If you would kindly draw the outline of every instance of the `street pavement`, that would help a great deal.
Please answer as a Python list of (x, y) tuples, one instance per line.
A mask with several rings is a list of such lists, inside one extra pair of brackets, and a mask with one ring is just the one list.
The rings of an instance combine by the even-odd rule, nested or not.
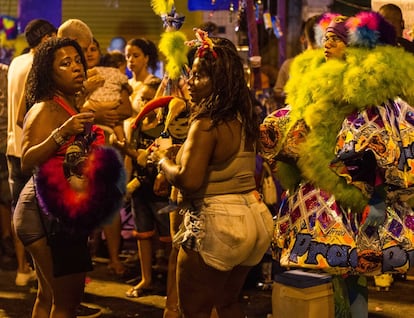
[[(93, 271), (89, 273), (86, 281), (85, 294), (83, 301), (85, 305), (102, 309), (102, 318), (127, 318), (131, 317), (148, 318), (162, 318), (163, 310), (165, 303), (165, 293), (166, 277), (164, 272), (154, 272), (153, 284), (154, 294), (145, 296), (138, 298), (127, 298), (124, 293), (137, 282), (138, 277), (130, 279), (127, 283), (125, 278), (118, 278), (108, 271), (107, 264), (107, 260), (100, 258), (98, 262), (95, 262)], [(26, 287), (18, 287), (14, 285), (15, 271), (0, 270), (0, 318), (21, 318), (30, 317), (31, 310), (36, 296), (36, 287), (34, 283)], [(241, 301), (249, 318), (258, 318), (267, 317), (271, 312), (271, 291), (251, 287), (247, 288), (243, 293)]]
[[(93, 271), (88, 274), (85, 292), (84, 303), (101, 308), (103, 318), (127, 318), (131, 317), (146, 318), (161, 318), (165, 301), (165, 275), (160, 272), (155, 274), (154, 295), (149, 295), (138, 298), (125, 298), (125, 293), (136, 280), (132, 279), (128, 283), (123, 279), (119, 279), (108, 271), (106, 261), (96, 262)], [(373, 279), (369, 279), (369, 318), (405, 318), (414, 317), (414, 282), (397, 276), (389, 291), (376, 291)], [(36, 293), (35, 285), (24, 287), (16, 287), (14, 283), (15, 271), (0, 270), (0, 318), (22, 318), (29, 317)], [(251, 283), (246, 285), (241, 297), (241, 301), (245, 310), (247, 318), (270, 318), (272, 309), (271, 300), (271, 290), (264, 290), (255, 286)]]

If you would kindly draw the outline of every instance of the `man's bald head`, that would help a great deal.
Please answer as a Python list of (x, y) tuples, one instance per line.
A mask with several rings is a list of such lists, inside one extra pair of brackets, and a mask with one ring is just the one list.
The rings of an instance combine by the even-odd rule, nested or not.
[(93, 40), (93, 36), (92, 32), (86, 23), (78, 19), (70, 19), (62, 23), (58, 29), (57, 33), (57, 37), (67, 37), (77, 41), (81, 48), (85, 52)]

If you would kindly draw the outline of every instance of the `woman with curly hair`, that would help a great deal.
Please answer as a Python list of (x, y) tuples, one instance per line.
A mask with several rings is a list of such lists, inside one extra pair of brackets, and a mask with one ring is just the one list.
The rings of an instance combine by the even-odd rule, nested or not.
[(37, 296), (31, 317), (74, 317), (83, 294), (86, 272), (93, 269), (87, 246), (87, 237), (93, 228), (109, 218), (119, 208), (125, 187), (125, 179), (121, 160), (114, 150), (99, 147), (104, 143), (103, 131), (93, 124), (94, 114), (90, 112), (79, 113), (76, 104), (76, 96), (82, 89), (86, 74), (86, 63), (81, 49), (76, 41), (66, 38), (50, 39), (41, 45), (35, 54), (32, 68), (29, 74), (26, 97), (30, 108), (24, 121), (22, 151), (22, 170), (33, 175), (22, 191), (14, 215), (14, 223), (17, 234), (33, 258), (39, 284)]
[(180, 309), (184, 317), (209, 317), (214, 306), (220, 317), (245, 317), (238, 303), (239, 294), (251, 267), (259, 263), (269, 246), (273, 224), (271, 214), (257, 192), (254, 178), (257, 140), (259, 131), (248, 87), (245, 81), (242, 61), (231, 42), (224, 39), (211, 41), (205, 32), (198, 29), (199, 47), (196, 53), (188, 85), (192, 103), (190, 125), (187, 138), (177, 155), (176, 163), (169, 158), (169, 152), (154, 152), (154, 158), (159, 159), (158, 166), (172, 185), (179, 189), (179, 203), (184, 220), (180, 230), (174, 237), (174, 243), (180, 246), (177, 263), (177, 279)]

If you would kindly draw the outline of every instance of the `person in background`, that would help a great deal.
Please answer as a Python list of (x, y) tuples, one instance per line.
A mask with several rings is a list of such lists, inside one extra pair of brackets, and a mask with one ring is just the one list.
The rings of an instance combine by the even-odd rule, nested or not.
[(62, 38), (67, 37), (77, 41), (81, 48), (84, 54), (93, 40), (93, 35), (91, 30), (87, 24), (81, 20), (77, 19), (68, 19), (62, 23), (59, 27), (57, 31), (57, 37)]
[(90, 69), (94, 67), (99, 65), (101, 62), (102, 54), (101, 50), (100, 45), (96, 38), (93, 38), (92, 42), (88, 47), (85, 53), (85, 58), (87, 63), (88, 69)]
[[(112, 38), (109, 45), (107, 49), (107, 52), (119, 52), (123, 54), (125, 53), (125, 49), (126, 45), (127, 42), (125, 38), (121, 36), (117, 36)], [(129, 80), (132, 76), (132, 71), (127, 68), (125, 68), (125, 73)]]
[(378, 11), (395, 29), (397, 37), (397, 44), (402, 47), (407, 51), (414, 54), (414, 43), (408, 40), (403, 37), (403, 32), (405, 27), (405, 23), (403, 18), (403, 14), (401, 8), (394, 4), (390, 3), (381, 6)]
[(127, 42), (124, 37), (120, 36), (117, 36), (112, 38), (108, 47), (107, 50), (109, 53), (112, 52), (117, 51), (121, 53), (124, 53)]
[(5, 269), (15, 269), (16, 263), (15, 259), (16, 257), (11, 222), (11, 198), (8, 180), (8, 172), (6, 152), (7, 146), (7, 120), (8, 116), (7, 107), (7, 81), (8, 65), (0, 63), (0, 268)]
[[(300, 40), (303, 50), (313, 49), (319, 47), (316, 39), (315, 32), (315, 27), (321, 17), (320, 15), (316, 15), (309, 18), (304, 22), (302, 26), (302, 30)], [(278, 73), (277, 77), (276, 82), (273, 89), (277, 103), (282, 107), (285, 103), (285, 95), (284, 88), (289, 78), (289, 74), (290, 66), (294, 58), (294, 56), (284, 61), (281, 66)]]
[[(162, 80), (154, 75), (158, 60), (158, 50), (153, 42), (143, 38), (136, 38), (128, 41), (125, 51), (127, 66), (131, 71), (133, 75), (129, 82), (133, 89), (131, 100), (134, 116), (125, 122), (130, 145), (137, 152), (135, 156), (132, 152), (131, 173), (131, 179), (137, 178), (141, 185), (131, 193), (131, 206), (136, 225), (136, 233), (141, 273), (141, 280), (126, 292), (127, 297), (136, 298), (152, 292), (152, 267), (153, 253), (160, 262), (169, 254), (171, 242), (168, 213), (157, 213), (168, 204), (168, 191), (162, 195), (154, 192), (154, 183), (158, 173), (155, 165), (149, 160), (147, 151), (164, 129), (164, 123), (159, 121), (154, 110), (148, 113), (135, 129), (131, 128), (137, 114), (143, 110), (143, 106), (156, 96), (157, 89)], [(159, 248), (154, 252), (153, 244), (158, 243), (153, 240), (156, 235), (159, 240)]]
[(125, 54), (127, 61), (127, 67), (132, 71), (133, 75), (129, 82), (133, 89), (133, 92), (130, 98), (135, 115), (139, 113), (143, 105), (141, 99), (141, 89), (145, 83), (155, 77), (154, 73), (156, 72), (158, 61), (158, 53), (157, 48), (152, 41), (142, 38), (135, 38), (128, 41), (125, 50)]
[[(22, 130), (23, 120), (26, 113), (26, 108), (25, 87), (28, 74), (32, 65), (34, 54), (40, 44), (55, 36), (57, 31), (55, 27), (50, 22), (40, 19), (34, 19), (27, 24), (24, 34), (30, 48), (29, 52), (16, 57), (12, 61), (9, 67), (8, 74), (8, 86), (7, 90), (8, 96), (8, 113), (7, 160), (9, 179), (10, 192), (12, 197), (12, 214), (14, 210), (20, 193), (30, 176), (21, 172), (21, 156)], [(14, 233), (14, 240), (17, 263), (18, 263), (17, 272), (15, 283), (19, 286), (25, 286), (31, 281), (36, 279), (35, 273), (31, 268), (28, 261), (24, 247), (16, 235)]]
[[(135, 118), (142, 109), (142, 108), (149, 100), (143, 97), (142, 91), (146, 88), (145, 84), (158, 79), (154, 74), (156, 72), (158, 61), (159, 61), (157, 48), (154, 43), (143, 38), (136, 38), (128, 41), (128, 43), (125, 49), (125, 55), (127, 62), (127, 68), (132, 72), (132, 76), (129, 80), (129, 83), (132, 88), (132, 93), (130, 96), (130, 100), (133, 112), (132, 116), (128, 119), (124, 121), (124, 126), (128, 141), (131, 143), (131, 147), (137, 149), (137, 142), (133, 140), (132, 134), (133, 130), (132, 126)], [(125, 162), (127, 170), (131, 172), (132, 170), (132, 163), (130, 158), (126, 158)], [(152, 128), (153, 117), (147, 115), (147, 119), (141, 124), (145, 126), (148, 121), (150, 123), (148, 128)], [(145, 130), (146, 130), (146, 127), (141, 127)]]
[[(256, 191), (255, 176), (256, 144), (259, 132), (247, 83), (245, 82), (243, 64), (233, 44), (225, 38), (213, 43), (205, 31), (197, 30), (201, 39), (188, 83), (188, 87), (192, 102), (188, 136), (178, 153), (176, 162), (170, 150), (154, 151), (153, 160), (158, 162), (159, 169), (170, 183), (179, 190), (179, 205), (184, 216), (184, 221), (179, 232), (174, 236), (174, 241), (179, 247), (177, 266), (177, 279), (180, 309), (184, 317), (210, 317), (214, 306), (219, 317), (245, 317), (239, 305), (239, 295), (251, 267), (259, 263), (269, 246), (273, 225), (272, 216)], [(215, 233), (224, 234), (217, 237)]]

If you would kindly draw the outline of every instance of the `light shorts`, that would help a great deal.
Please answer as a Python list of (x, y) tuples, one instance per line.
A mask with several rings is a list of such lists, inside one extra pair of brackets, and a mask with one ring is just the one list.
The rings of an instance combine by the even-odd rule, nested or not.
[(46, 236), (42, 223), (41, 216), (37, 202), (33, 179), (32, 177), (24, 187), (20, 194), (13, 216), (13, 220), (16, 233), (19, 238), (25, 247), (42, 238)]
[(194, 244), (191, 248), (198, 251), (206, 264), (221, 271), (228, 271), (238, 265), (253, 266), (259, 263), (265, 253), (269, 249), (273, 230), (273, 221), (272, 216), (266, 205), (261, 201), (257, 192), (255, 191), (245, 194), (236, 194), (209, 196), (201, 200), (192, 201), (194, 211), (186, 211), (182, 227), (173, 240), (189, 248), (187, 243), (193, 240)]

